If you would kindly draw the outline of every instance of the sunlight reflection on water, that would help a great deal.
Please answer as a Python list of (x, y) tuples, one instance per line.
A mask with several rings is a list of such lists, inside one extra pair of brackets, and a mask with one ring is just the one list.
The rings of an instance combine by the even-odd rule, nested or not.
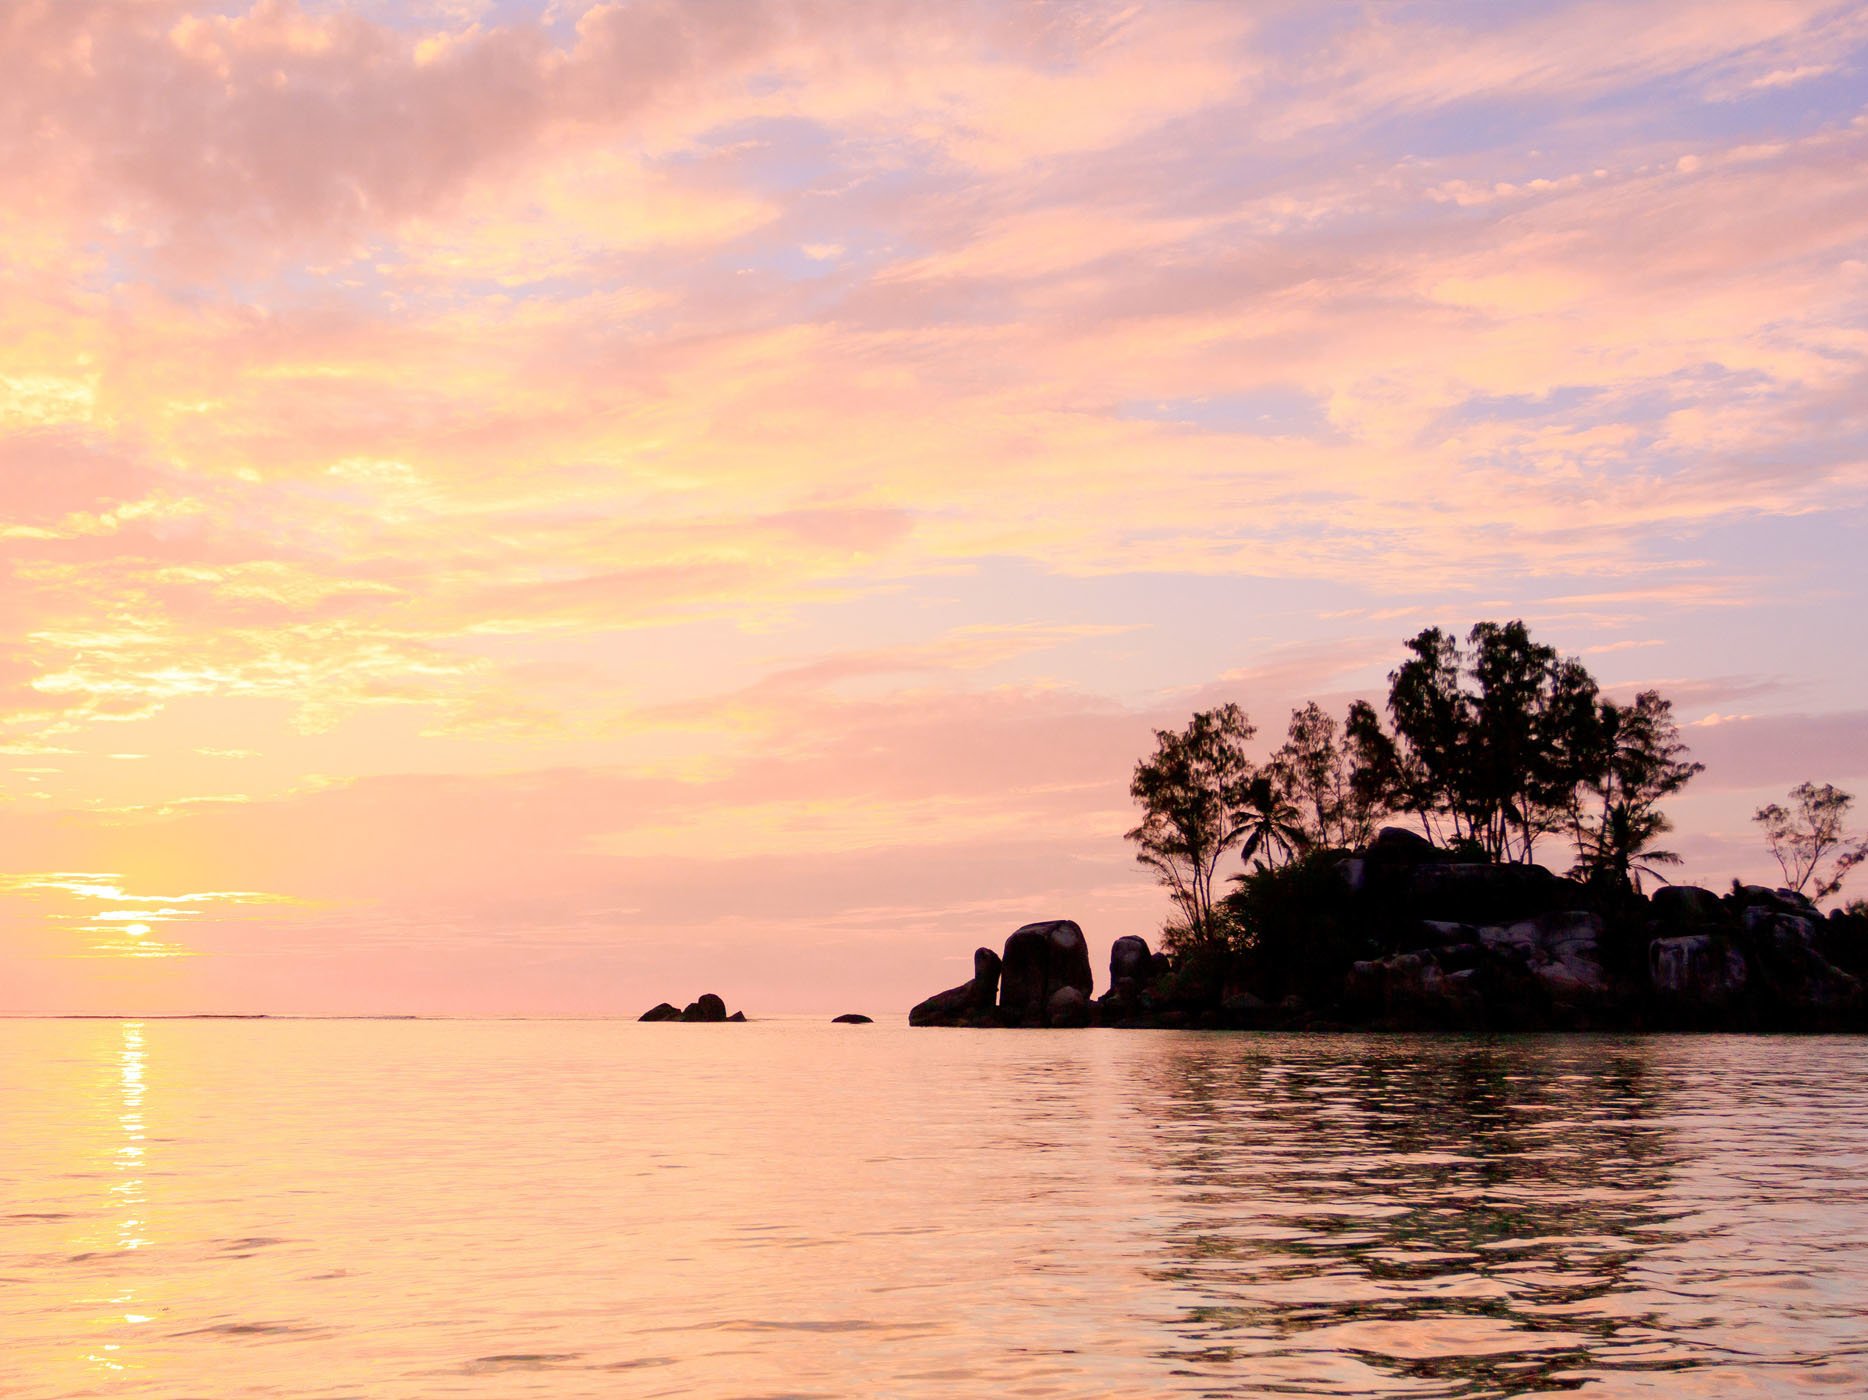
[(1868, 1394), (1868, 1119), (1859, 1102), (1868, 1044), (1858, 1039), (1329, 1037), (916, 1031), (792, 1020), (717, 1027), (558, 1022), (0, 1022), (0, 1392), (10, 1396), (1233, 1395), (1505, 1396), (1585, 1389), (1590, 1396)]

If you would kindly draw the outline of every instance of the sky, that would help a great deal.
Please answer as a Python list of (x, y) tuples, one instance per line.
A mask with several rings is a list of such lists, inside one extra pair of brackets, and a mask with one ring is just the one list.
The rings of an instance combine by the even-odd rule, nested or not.
[(1169, 905), (1127, 846), (1129, 775), (1157, 729), (1236, 700), (1275, 744), (1294, 704), (1379, 696), (1414, 631), (1518, 617), (1622, 696), (1651, 685), (1670, 697), (1704, 775), (1671, 807), (1685, 880), (1778, 879), (1749, 814), (1805, 778), (1868, 791), (1868, 569), (1868, 5), (1777, 1), (1359, 5), (488, 0), (11, 0), (0, 7), (0, 1012), (626, 1014), (712, 990), (749, 1012), (895, 1010), (970, 975), (970, 952), (1034, 918), (1075, 917), (1093, 944), (1158, 929)]

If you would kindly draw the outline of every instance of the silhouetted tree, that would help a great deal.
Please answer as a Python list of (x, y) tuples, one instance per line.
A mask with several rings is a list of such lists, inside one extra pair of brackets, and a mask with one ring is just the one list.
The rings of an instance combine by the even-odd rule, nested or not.
[(1671, 827), (1656, 805), (1702, 769), (1685, 761), (1668, 702), (1648, 691), (1627, 707), (1600, 700), (1598, 684), (1581, 662), (1533, 641), (1523, 622), (1480, 622), (1470, 630), (1467, 649), (1439, 627), (1424, 630), (1406, 643), (1410, 656), (1389, 677), (1390, 734), (1371, 704), (1358, 700), (1348, 713), (1339, 750), (1349, 790), (1356, 795), (1369, 825), (1385, 810), (1413, 813), (1429, 838), (1449, 847), (1466, 846), (1492, 859), (1530, 861), (1543, 836), (1568, 829), (1588, 870), (1631, 886), (1642, 855), (1650, 866), (1669, 862), (1653, 841)]
[[(1791, 809), (1774, 802), (1757, 810), (1753, 820), (1763, 827), (1768, 847), (1779, 864), (1788, 887), (1801, 894), (1814, 881), (1810, 896), (1818, 902), (1836, 893), (1851, 870), (1868, 857), (1868, 839), (1847, 834), (1844, 823), (1854, 796), (1830, 785), (1805, 782), (1790, 790)], [(1819, 876), (1818, 870), (1827, 859), (1829, 872)]]
[(1587, 844), (1579, 846), (1579, 858), (1575, 874), (1608, 881), (1617, 887), (1640, 892), (1640, 875), (1647, 874), (1664, 880), (1655, 866), (1681, 864), (1681, 858), (1676, 852), (1660, 849), (1654, 844), (1658, 838), (1674, 828), (1671, 820), (1658, 810), (1623, 801), (1612, 802), (1588, 831)]
[(1256, 863), (1259, 869), (1274, 868), (1294, 858), (1308, 843), (1298, 811), (1271, 772), (1261, 772), (1248, 783), (1242, 860)]
[(1412, 655), (1389, 677), (1388, 709), (1395, 731), (1390, 738), (1370, 705), (1352, 706), (1345, 733), (1354, 786), (1380, 796), (1372, 806), (1415, 813), (1426, 835), (1446, 845), (1469, 845), (1492, 859), (1532, 860), (1539, 838), (1572, 823), (1573, 794), (1597, 746), (1596, 683), (1578, 660), (1560, 660), (1554, 648), (1533, 642), (1523, 622), (1479, 622), (1469, 633), (1467, 650), (1440, 628), (1427, 629), (1405, 643)]
[(1638, 890), (1641, 873), (1659, 876), (1654, 866), (1680, 864), (1680, 857), (1653, 844), (1673, 826), (1657, 804), (1675, 794), (1705, 767), (1689, 761), (1668, 701), (1651, 689), (1638, 694), (1631, 705), (1601, 702), (1592, 725), (1577, 724), (1579, 748), (1572, 759), (1581, 779), (1572, 790), (1573, 833), (1579, 854), (1577, 873)]
[(1407, 802), (1398, 749), (1393, 738), (1384, 731), (1378, 714), (1367, 701), (1358, 699), (1351, 704), (1345, 719), (1342, 748), (1351, 788), (1357, 802), (1367, 814), (1371, 825), (1389, 812), (1414, 810)]
[(1481, 621), (1471, 630), (1469, 670), (1477, 689), (1468, 702), (1471, 730), (1465, 742), (1465, 799), (1474, 836), (1494, 860), (1511, 854), (1513, 829), (1517, 830), (1520, 856), (1529, 861), (1537, 834), (1547, 829), (1545, 800), (1552, 785), (1551, 760), (1555, 757), (1545, 731), (1557, 655), (1554, 648), (1533, 643), (1521, 620), (1502, 624)]
[(1390, 772), (1394, 804), (1419, 815), (1429, 838), (1444, 839), (1438, 824), (1444, 818), (1455, 842), (1475, 836), (1467, 773), (1472, 726), (1471, 701), (1461, 688), (1461, 660), (1456, 639), (1437, 628), (1429, 628), (1406, 642), (1412, 656), (1390, 675), (1388, 706), (1395, 731)]
[(1244, 749), (1257, 731), (1239, 706), (1230, 704), (1195, 714), (1184, 731), (1156, 730), (1156, 752), (1136, 765), (1130, 793), (1143, 809), (1143, 821), (1126, 835), (1138, 845), (1137, 861), (1155, 871), (1181, 911), (1185, 940), (1194, 944), (1213, 943), (1222, 937), (1214, 916), (1213, 885), (1220, 862), (1240, 842), (1252, 819), (1253, 783), (1258, 776)]
[(1357, 750), (1347, 726), (1340, 735), (1337, 722), (1313, 701), (1292, 712), (1285, 744), (1272, 756), (1270, 767), (1278, 784), (1298, 815), (1295, 819), (1302, 832), (1304, 847), (1347, 850), (1367, 843), (1380, 810), (1378, 800), (1371, 800), (1380, 788), (1357, 784)]

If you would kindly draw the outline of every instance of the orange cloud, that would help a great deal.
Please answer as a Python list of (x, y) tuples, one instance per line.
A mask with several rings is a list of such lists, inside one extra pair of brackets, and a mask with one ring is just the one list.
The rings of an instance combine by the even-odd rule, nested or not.
[[(366, 986), (420, 1000), (422, 956), (452, 946), (473, 964), (436, 997), (478, 1007), (510, 984), (549, 1007), (585, 996), (570, 964), (692, 944), (763, 967), (771, 943), (822, 936), (824, 957), (872, 959), (914, 991), (895, 940), (1063, 901), (1145, 930), (1155, 895), (1121, 848), (1127, 769), (1150, 728), (1214, 698), (1243, 698), (1269, 733), (1290, 702), (1376, 692), (1401, 631), (1521, 614), (1625, 687), (1648, 665), (1709, 707), (1736, 676), (1801, 677), (1742, 699), (1754, 719), (1704, 729), (1746, 781), (1837, 749), (1836, 730), (1784, 717), (1846, 714), (1867, 675), (1832, 635), (1862, 603), (1849, 536), (1868, 502), (1867, 125), (1845, 83), (1868, 49), (1856, 10), (1810, 3), (1317, 13), (1304, 7), (596, 3), (508, 21), (421, 9), (68, 1), (0, 9), (0, 823), (12, 871), (120, 871), (115, 889), (277, 890), (307, 905), (229, 905), (187, 920), (188, 967), (147, 970), (149, 994), (299, 997)], [(41, 966), (67, 933), (40, 892), (8, 896), (0, 958), (61, 1006), (85, 1001), (70, 972)]]

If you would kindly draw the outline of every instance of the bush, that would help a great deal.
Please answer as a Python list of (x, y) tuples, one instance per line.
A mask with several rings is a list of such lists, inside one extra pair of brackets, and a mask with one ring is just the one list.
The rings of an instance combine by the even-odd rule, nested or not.
[(1337, 868), (1340, 857), (1334, 852), (1315, 852), (1280, 868), (1259, 870), (1235, 878), (1236, 889), (1223, 901), (1245, 980), (1269, 1001), (1294, 993), (1309, 1000), (1334, 1000), (1350, 964), (1379, 952), (1354, 915), (1351, 895)]

